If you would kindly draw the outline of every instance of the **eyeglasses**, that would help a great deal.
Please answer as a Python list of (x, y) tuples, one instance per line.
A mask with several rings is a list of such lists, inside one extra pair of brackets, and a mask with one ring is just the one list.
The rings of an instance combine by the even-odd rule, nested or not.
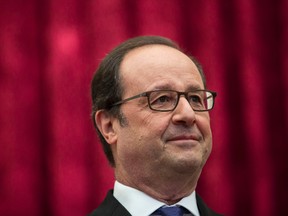
[(214, 104), (217, 93), (212, 91), (206, 90), (198, 90), (186, 92), (180, 92), (172, 90), (155, 90), (153, 91), (149, 91), (133, 96), (112, 104), (112, 106), (116, 106), (124, 103), (131, 100), (142, 97), (147, 97), (149, 107), (151, 110), (163, 112), (173, 111), (177, 106), (181, 95), (184, 95), (193, 110), (199, 112), (208, 111), (213, 109)]

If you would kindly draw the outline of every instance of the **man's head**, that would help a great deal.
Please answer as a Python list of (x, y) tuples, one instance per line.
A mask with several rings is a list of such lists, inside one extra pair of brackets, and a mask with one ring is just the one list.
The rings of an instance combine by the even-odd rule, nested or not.
[[(121, 106), (113, 106), (111, 105), (125, 98), (123, 94), (129, 88), (133, 88), (133, 86), (137, 86), (137, 80), (142, 80), (146, 73), (143, 71), (135, 76), (135, 83), (130, 83), (132, 86), (125, 86), (126, 75), (122, 74), (126, 72), (122, 68), (124, 58), (131, 52), (141, 48), (157, 46), (161, 45), (175, 49), (175, 51), (180, 50), (178, 46), (172, 41), (166, 38), (155, 36), (141, 36), (143, 37), (138, 37), (128, 40), (121, 44), (108, 54), (101, 63), (92, 80), (92, 93), (93, 109), (92, 114), (93, 120), (103, 146), (106, 155), (111, 165), (115, 167), (115, 160), (111, 148), (111, 144), (108, 143), (97, 125), (95, 115), (98, 110), (105, 110), (106, 113), (118, 119), (121, 126), (125, 126), (129, 122), (121, 110)], [(200, 65), (193, 57), (189, 57), (192, 62), (196, 67), (199, 74), (202, 80), (203, 88), (207, 87), (204, 74)], [(166, 71), (157, 71), (165, 75)], [(145, 59), (139, 63), (141, 64), (145, 64)], [(152, 84), (155, 80), (149, 80)], [(181, 70), (178, 75), (181, 76)], [(164, 60), (165, 56), (163, 56)]]

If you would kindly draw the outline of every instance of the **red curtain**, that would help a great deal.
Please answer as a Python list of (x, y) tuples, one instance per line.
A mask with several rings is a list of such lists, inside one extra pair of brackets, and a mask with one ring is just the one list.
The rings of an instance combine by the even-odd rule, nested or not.
[(14, 0), (0, 2), (0, 215), (7, 216), (25, 215), (34, 216), (72, 216), (85, 215), (98, 205), (105, 195), (107, 190), (113, 186), (113, 171), (109, 166), (103, 153), (90, 119), (91, 104), (90, 97), (90, 80), (101, 59), (115, 46), (127, 38), (139, 35), (162, 35), (177, 41), (184, 50), (193, 55), (203, 64), (206, 74), (209, 88), (218, 92), (215, 109), (211, 113), (211, 122), (214, 133), (213, 152), (200, 178), (197, 191), (212, 208), (227, 215), (260, 215), (264, 216), (279, 215), (288, 215), (287, 201), (288, 163), (288, 58), (288, 1), (282, 0), (233, 0), (222, 1), (166, 0), (88, 0), (84, 1), (68, 0)]

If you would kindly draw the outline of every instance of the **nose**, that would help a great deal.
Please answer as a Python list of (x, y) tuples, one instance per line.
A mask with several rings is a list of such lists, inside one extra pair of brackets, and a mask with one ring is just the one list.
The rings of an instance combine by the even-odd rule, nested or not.
[(190, 105), (186, 98), (182, 95), (179, 99), (179, 100), (178, 104), (173, 113), (172, 120), (173, 123), (176, 124), (180, 124), (184, 125), (189, 126), (193, 125), (196, 119), (195, 112)]

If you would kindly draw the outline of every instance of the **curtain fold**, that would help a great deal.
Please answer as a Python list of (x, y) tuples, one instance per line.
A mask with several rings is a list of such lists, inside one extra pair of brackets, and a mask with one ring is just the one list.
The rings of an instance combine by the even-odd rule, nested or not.
[(101, 202), (114, 181), (113, 171), (106, 160), (92, 123), (91, 117), (90, 80), (101, 59), (115, 46), (126, 39), (139, 35), (161, 35), (173, 39), (186, 51), (197, 58), (202, 64), (207, 77), (208, 88), (218, 92), (215, 108), (211, 113), (211, 124), (214, 137), (212, 154), (204, 169), (196, 190), (212, 208), (227, 215), (288, 215), (286, 204), (288, 173), (287, 151), (288, 147), (288, 28), (287, 1), (252, 1), (246, 0), (224, 1), (128, 0), (98, 1), (33, 0), (21, 1), (0, 1), (0, 203), (0, 215), (12, 216), (17, 215), (46, 216), (86, 215)]

